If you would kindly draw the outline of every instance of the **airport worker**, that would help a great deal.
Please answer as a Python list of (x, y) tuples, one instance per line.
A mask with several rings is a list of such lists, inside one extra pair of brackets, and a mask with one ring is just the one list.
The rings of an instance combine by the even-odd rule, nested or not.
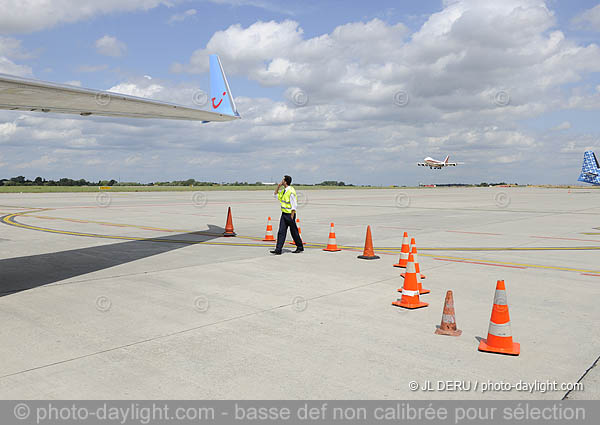
[(303, 243), (299, 234), (296, 222), (297, 197), (295, 189), (291, 186), (292, 178), (286, 174), (275, 190), (274, 195), (280, 202), (282, 214), (280, 220), (276, 246), (275, 250), (270, 251), (272, 254), (281, 255), (283, 246), (285, 242), (288, 227), (290, 228), (290, 232), (296, 245), (296, 249), (293, 253), (300, 253), (304, 251)]

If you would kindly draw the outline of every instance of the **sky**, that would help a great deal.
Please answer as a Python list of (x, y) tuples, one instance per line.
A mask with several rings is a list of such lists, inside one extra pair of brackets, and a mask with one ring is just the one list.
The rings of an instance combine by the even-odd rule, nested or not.
[[(199, 89), (208, 92), (208, 54), (219, 53), (242, 119), (234, 122), (204, 124), (197, 122), (111, 118), (0, 111), (0, 179), (15, 176), (151, 182), (194, 178), (200, 181), (278, 181), (283, 174), (290, 174), (298, 184), (335, 180), (356, 184), (391, 185), (497, 182), (529, 184), (576, 184), (585, 150), (595, 150), (600, 156), (600, 3), (590, 0), (443, 0), (350, 2), (346, 1), (192, 0), (28, 0), (0, 0), (0, 73), (4, 73), (163, 100), (193, 106)], [(447, 155), (464, 164), (440, 171), (416, 166), (427, 155), (441, 160)]]

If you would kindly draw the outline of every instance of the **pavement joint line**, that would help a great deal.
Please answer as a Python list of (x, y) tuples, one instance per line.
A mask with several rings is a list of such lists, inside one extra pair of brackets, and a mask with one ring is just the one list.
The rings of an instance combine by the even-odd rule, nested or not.
[[(281, 305), (240, 315), (221, 320), (211, 323), (201, 325), (186, 329), (133, 342), (87, 354), (30, 368), (0, 376), (0, 380), (14, 376), (68, 363), (92, 357), (99, 355), (124, 349), (188, 333), (196, 331), (201, 329), (219, 325), (248, 317), (279, 310), (294, 305), (293, 302)], [(394, 279), (400, 278), (397, 275), (396, 277), (383, 279), (365, 284), (360, 285), (325, 294), (320, 295), (306, 299), (307, 302), (350, 291), (374, 285)]]
[[(518, 263), (499, 261), (491, 261), (500, 265), (506, 265), (519, 267), (532, 268), (545, 269), (565, 271), (569, 271), (583, 273), (600, 273), (600, 271), (596, 270), (587, 270), (565, 267), (557, 266), (535, 265), (522, 263)], [(418, 254), (430, 257), (435, 257), (458, 261), (468, 262), (477, 261), (483, 261), (481, 260), (473, 259), (456, 257), (435, 255), (427, 254)]]
[[(591, 366), (587, 368), (577, 382), (578, 383), (580, 383), (591, 370), (597, 366), (597, 365), (600, 361), (600, 355), (592, 364)], [(572, 389), (568, 391), (567, 391), (561, 400), (566, 400), (571, 392), (574, 390)]]
[[(542, 214), (546, 213), (550, 215), (562, 215), (566, 214), (583, 215), (597, 215), (597, 213), (591, 212), (581, 212), (589, 210), (585, 209), (572, 211), (549, 211), (525, 210), (502, 208), (497, 207), (495, 204), (491, 204), (489, 209), (481, 208), (462, 208), (458, 207), (454, 208), (450, 207), (423, 207), (411, 206), (402, 208), (398, 207), (398, 209), (408, 210), (412, 209), (417, 210), (430, 210), (461, 211), (470, 211), (489, 212), (496, 211), (501, 212), (524, 213)], [(328, 206), (335, 207), (365, 207), (365, 205), (339, 204), (322, 204), (310, 202), (310, 206), (314, 205), (326, 207)], [(369, 205), (369, 207), (378, 208), (395, 208), (395, 205), (391, 204), (392, 205)], [(595, 209), (599, 207), (591, 207), (590, 209)]]

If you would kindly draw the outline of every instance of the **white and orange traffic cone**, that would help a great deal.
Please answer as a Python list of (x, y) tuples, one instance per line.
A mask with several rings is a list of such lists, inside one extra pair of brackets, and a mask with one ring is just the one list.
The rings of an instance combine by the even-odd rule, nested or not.
[(487, 339), (482, 339), (478, 348), (479, 351), (513, 355), (520, 355), (520, 344), (513, 342), (509, 313), (506, 291), (504, 280), (498, 280), (497, 282), (492, 312), (489, 327)]
[[(297, 226), (299, 235), (301, 240), (302, 240), (301, 236), (301, 232), (300, 221), (299, 219), (296, 219)], [(291, 241), (290, 244), (295, 245), (296, 245), (294, 241)]]
[(399, 261), (398, 263), (392, 266), (397, 267), (406, 268), (407, 263), (410, 252), (410, 249), (408, 241), (408, 236), (407, 232), (404, 232)]
[[(416, 274), (419, 290), (419, 291), (421, 295), (430, 293), (430, 289), (425, 289), (423, 288), (421, 279), (425, 277), (420, 272), (420, 266), (418, 260), (418, 254), (417, 250), (416, 245), (413, 245), (411, 255), (413, 256), (415, 265)], [(405, 277), (405, 273), (400, 274), (403, 278)]]
[(271, 218), (269, 215), (266, 230), (266, 234), (264, 239), (262, 240), (265, 241), (276, 241), (273, 234), (273, 230), (271, 222)]
[(337, 247), (336, 238), (336, 237), (334, 229), (334, 222), (330, 223), (330, 227), (329, 238), (327, 247), (322, 250), (326, 251), (333, 252), (341, 251), (342, 250)]
[[(416, 267), (417, 271), (420, 275), (421, 280), (422, 279), (426, 279), (426, 276), (421, 273), (420, 272), (420, 264), (417, 260), (417, 257), (415, 256)], [(415, 238), (411, 238), (411, 253), (416, 252), (412, 250), (415, 249), (416, 249), (416, 243)]]
[(441, 335), (456, 336), (460, 336), (463, 332), (457, 328), (454, 306), (453, 296), (453, 292), (448, 289), (445, 299), (443, 310), (442, 318), (440, 326), (435, 330), (435, 334)]
[(420, 308), (428, 306), (429, 303), (421, 302), (419, 298), (419, 292), (417, 280), (417, 275), (412, 254), (409, 254), (409, 257), (406, 269), (406, 276), (404, 280), (404, 285), (402, 289), (402, 295), (400, 299), (392, 303), (392, 305), (405, 308), (412, 309)]

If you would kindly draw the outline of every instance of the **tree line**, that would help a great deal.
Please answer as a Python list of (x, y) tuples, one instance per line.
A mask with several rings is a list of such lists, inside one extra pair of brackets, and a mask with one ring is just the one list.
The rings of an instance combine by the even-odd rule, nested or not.
[[(218, 183), (214, 182), (198, 181), (194, 179), (167, 181), (159, 181), (145, 184), (137, 182), (119, 182), (115, 179), (94, 181), (89, 181), (85, 179), (80, 179), (62, 178), (55, 180), (38, 177), (32, 180), (28, 179), (23, 176), (18, 176), (7, 179), (0, 179), (0, 186), (256, 186), (273, 185), (260, 182), (250, 183), (245, 181), (225, 182)], [(354, 186), (351, 184), (347, 184), (342, 181), (324, 181), (315, 185), (318, 186)]]

